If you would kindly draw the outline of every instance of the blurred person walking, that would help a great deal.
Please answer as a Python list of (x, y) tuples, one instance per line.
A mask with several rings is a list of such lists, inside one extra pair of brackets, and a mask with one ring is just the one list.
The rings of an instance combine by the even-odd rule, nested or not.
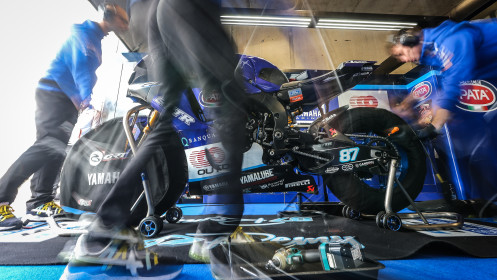
[[(244, 102), (243, 88), (235, 81), (234, 75), (238, 60), (233, 44), (220, 23), (221, 4), (219, 0), (142, 0), (140, 7), (149, 5), (148, 47), (151, 58), (148, 67), (152, 80), (161, 82), (160, 94), (164, 105), (164, 109), (155, 128), (143, 143), (121, 174), (118, 180), (96, 213), (96, 218), (89, 227), (89, 232), (78, 237), (72, 260), (104, 264), (109, 263), (126, 266), (137, 260), (144, 264), (157, 257), (156, 253), (144, 249), (143, 242), (133, 229), (130, 218), (133, 195), (141, 185), (141, 176), (154, 153), (160, 149), (167, 149), (166, 156), (175, 158), (175, 153), (184, 153), (179, 137), (173, 126), (173, 119), (177, 118), (174, 113), (185, 90), (189, 87), (201, 88), (205, 94), (218, 101), (218, 107), (214, 109), (214, 129), (227, 152), (230, 165), (228, 175), (224, 177), (226, 188), (220, 189), (217, 203), (224, 203), (218, 213), (239, 220), (243, 213), (243, 196), (240, 180), (245, 134), (245, 112), (240, 105)], [(208, 221), (199, 225), (197, 233), (215, 239), (221, 236), (227, 237), (236, 229), (238, 224), (223, 225)], [(186, 186), (170, 184), (162, 203), (170, 207), (174, 205)], [(133, 275), (142, 275), (160, 270), (156, 263), (149, 266), (144, 266)], [(113, 252), (127, 251), (128, 260), (112, 261)], [(133, 27), (135, 13), (131, 5), (130, 14)], [(172, 148), (173, 143), (180, 143), (176, 149)], [(205, 254), (209, 255), (209, 250), (204, 250)], [(230, 273), (228, 268), (224, 273)], [(176, 257), (171, 253), (170, 258)]]

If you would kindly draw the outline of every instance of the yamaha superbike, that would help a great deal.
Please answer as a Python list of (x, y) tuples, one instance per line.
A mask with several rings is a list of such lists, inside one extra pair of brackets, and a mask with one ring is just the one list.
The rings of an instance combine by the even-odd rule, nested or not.
[[(426, 159), (422, 145), (409, 125), (398, 116), (385, 109), (344, 106), (332, 109), (338, 96), (370, 76), (374, 68), (373, 61), (353, 61), (342, 63), (336, 70), (302, 80), (289, 81), (286, 75), (270, 62), (257, 57), (241, 55), (237, 75), (238, 80), (243, 83), (249, 100), (246, 105), (249, 113), (246, 122), (247, 145), (244, 158), (241, 182), (245, 193), (299, 191), (316, 193), (319, 180), (326, 185), (334, 195), (350, 209), (373, 215), (383, 210), (398, 211), (410, 203), (403, 190), (414, 199), (422, 189), (426, 171)], [(147, 56), (136, 67), (129, 81), (128, 97), (141, 104), (128, 111), (124, 118), (111, 120), (82, 137), (74, 146), (68, 155), (61, 177), (61, 204), (83, 210), (95, 211), (108, 190), (119, 176), (127, 161), (152, 128), (158, 114), (163, 109), (159, 83), (149, 80), (146, 72)], [(147, 219), (167, 210), (161, 204), (169, 186), (188, 183), (188, 191), (192, 194), (208, 194), (223, 186), (221, 178), (229, 165), (224, 149), (211, 128), (215, 120), (210, 119), (210, 113), (219, 100), (215, 94), (207, 94), (201, 89), (186, 89), (175, 114), (174, 125), (182, 141), (175, 146), (184, 149), (184, 154), (171, 159), (166, 151), (152, 159), (153, 171), (149, 173), (149, 191), (136, 194), (137, 202), (132, 211), (141, 219), (148, 204)], [(301, 124), (298, 120), (300, 115), (317, 109), (319, 117), (309, 124)], [(165, 218), (175, 222), (180, 215), (177, 210)], [(146, 226), (150, 219), (141, 221), (140, 227)]]

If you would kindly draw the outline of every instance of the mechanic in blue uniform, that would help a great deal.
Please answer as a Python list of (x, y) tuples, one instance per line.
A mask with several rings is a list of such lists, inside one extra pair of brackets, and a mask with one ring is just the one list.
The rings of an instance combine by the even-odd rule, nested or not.
[(100, 22), (86, 21), (81, 24), (75, 24), (72, 28), (70, 37), (64, 43), (54, 59), (44, 77), (40, 79), (35, 93), (36, 109), (35, 115), (36, 135), (36, 142), (24, 152), (10, 167), (0, 181), (0, 230), (13, 230), (22, 228), (23, 222), (14, 215), (10, 204), (15, 200), (20, 186), (32, 175), (31, 186), (31, 198), (26, 202), (27, 212), (25, 219), (31, 221), (45, 220), (48, 215), (64, 214), (62, 208), (54, 202), (54, 184), (66, 155), (66, 147), (73, 129), (78, 117), (78, 111), (88, 106), (90, 101), (92, 90), (97, 80), (96, 71), (101, 64), (102, 60), (101, 40), (110, 32), (125, 32), (128, 27), (128, 17), (126, 11), (118, 6), (110, 3), (102, 6), (103, 18)]
[[(456, 155), (461, 159), (459, 169), (470, 172), (471, 181), (466, 183), (475, 187), (468, 191), (471, 198), (483, 198), (488, 199), (497, 193), (497, 166), (496, 162), (497, 150), (495, 146), (497, 123), (496, 113), (497, 105), (496, 99), (497, 95), (497, 22), (494, 18), (489, 20), (467, 21), (458, 23), (448, 20), (434, 28), (416, 29), (405, 29), (398, 32), (394, 37), (394, 44), (391, 49), (392, 55), (402, 62), (414, 62), (432, 67), (441, 71), (441, 93), (434, 102), (432, 122), (418, 132), (418, 136), (422, 139), (431, 139), (443, 132), (442, 128), (446, 123), (450, 124), (450, 136)], [(464, 84), (485, 85), (488, 90), (469, 92)], [(401, 111), (411, 107), (414, 100), (407, 97), (396, 109)]]

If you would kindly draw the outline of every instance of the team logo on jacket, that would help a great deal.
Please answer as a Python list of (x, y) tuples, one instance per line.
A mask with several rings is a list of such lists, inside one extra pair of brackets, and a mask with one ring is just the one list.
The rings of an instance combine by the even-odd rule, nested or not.
[(420, 101), (424, 100), (429, 97), (432, 91), (432, 87), (431, 83), (427, 82), (428, 81), (424, 81), (414, 86), (411, 91), (411, 95), (417, 100)]
[(496, 103), (497, 90), (495, 86), (486, 81), (482, 80), (476, 80), (472, 81), (465, 81), (460, 84), (461, 91), (461, 95), (459, 97), (459, 102), (456, 106), (463, 110), (475, 112), (484, 112), (491, 111), (497, 108)]
[(369, 95), (365, 96), (354, 96), (350, 98), (349, 103), (351, 107), (367, 107), (374, 108), (378, 107), (378, 99), (373, 96)]

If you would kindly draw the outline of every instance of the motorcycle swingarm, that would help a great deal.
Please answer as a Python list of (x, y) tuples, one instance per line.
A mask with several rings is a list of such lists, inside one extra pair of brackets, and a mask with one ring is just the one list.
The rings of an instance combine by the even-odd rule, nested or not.
[[(320, 144), (313, 147), (314, 152), (319, 152), (319, 154), (313, 153), (307, 153), (302, 151), (294, 150), (297, 155), (313, 158), (324, 163), (311, 168), (305, 168), (309, 171), (318, 174), (331, 174), (357, 172), (363, 172), (377, 174), (383, 174), (388, 172), (388, 170), (382, 170), (385, 163), (390, 161), (392, 157), (388, 151), (388, 150), (382, 147), (355, 144), (357, 145), (351, 145), (347, 143), (349, 145), (335, 145), (338, 144), (334, 141), (329, 143)], [(335, 147), (326, 147), (332, 145)]]

